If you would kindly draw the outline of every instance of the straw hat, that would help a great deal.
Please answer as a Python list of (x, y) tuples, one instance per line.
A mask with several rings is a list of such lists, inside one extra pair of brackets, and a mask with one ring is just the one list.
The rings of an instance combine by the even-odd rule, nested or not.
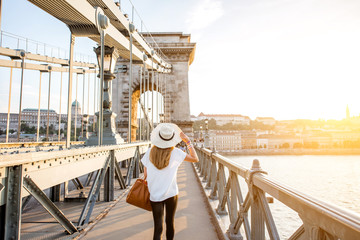
[(151, 143), (157, 147), (160, 148), (169, 148), (174, 146), (181, 142), (182, 140), (180, 136), (181, 129), (175, 124), (169, 123), (161, 123), (152, 131), (151, 136)]

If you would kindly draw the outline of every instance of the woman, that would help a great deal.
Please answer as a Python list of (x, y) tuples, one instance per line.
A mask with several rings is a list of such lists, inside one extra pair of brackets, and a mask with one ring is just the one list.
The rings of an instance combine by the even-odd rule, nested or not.
[[(178, 168), (183, 161), (194, 162), (199, 162), (198, 158), (189, 138), (181, 131), (177, 125), (169, 123), (161, 123), (151, 132), (151, 138), (152, 148), (146, 152), (141, 161), (144, 166), (144, 176), (148, 183), (154, 223), (154, 231), (153, 240), (160, 240), (162, 235), (163, 227), (164, 207), (166, 211), (166, 240), (172, 240), (174, 237), (174, 219), (178, 198), (177, 173)], [(174, 147), (181, 141), (185, 143), (190, 153), (188, 154), (179, 149)]]

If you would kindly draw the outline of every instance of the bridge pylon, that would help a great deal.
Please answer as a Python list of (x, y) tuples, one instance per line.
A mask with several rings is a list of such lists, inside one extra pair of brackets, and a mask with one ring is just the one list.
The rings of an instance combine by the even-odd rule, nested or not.
[[(119, 58), (116, 66), (117, 72), (116, 79), (112, 82), (113, 100), (113, 111), (117, 113), (116, 124), (117, 130), (125, 140), (127, 139), (128, 131), (128, 117), (129, 107), (132, 108), (131, 124), (132, 128), (132, 140), (136, 140), (138, 125), (138, 103), (141, 95), (147, 91), (155, 91), (160, 93), (164, 99), (158, 106), (155, 99), (154, 109), (156, 114), (164, 114), (163, 121), (177, 124), (188, 136), (193, 136), (192, 129), (192, 122), (190, 119), (190, 107), (189, 94), (188, 75), (189, 67), (194, 59), (196, 43), (190, 42), (190, 34), (185, 34), (178, 32), (169, 32), (165, 33), (142, 33), (146, 40), (155, 48), (155, 40), (162, 53), (164, 53), (166, 61), (172, 65), (171, 72), (166, 74), (160, 74), (160, 77), (156, 72), (149, 69), (145, 69), (145, 75), (142, 63), (133, 62), (134, 66), (132, 72), (134, 79), (132, 85), (132, 106), (129, 106), (129, 62), (127, 59)], [(145, 108), (145, 112), (152, 107), (151, 96), (149, 100), (145, 99), (145, 105), (150, 106)], [(160, 117), (154, 115), (154, 123), (159, 122)], [(151, 84), (144, 84), (144, 78)], [(143, 86), (140, 89), (140, 78)], [(151, 120), (152, 114), (149, 117)]]

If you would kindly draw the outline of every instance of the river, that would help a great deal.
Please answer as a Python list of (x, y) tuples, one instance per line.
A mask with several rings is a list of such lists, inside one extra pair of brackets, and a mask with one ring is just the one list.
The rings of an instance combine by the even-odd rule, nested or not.
[[(323, 201), (329, 202), (338, 206), (360, 214), (360, 156), (330, 156), (308, 155), (300, 156), (286, 155), (272, 156), (229, 156), (228, 158), (245, 166), (250, 169), (253, 159), (259, 159), (262, 169), (268, 172), (268, 175), (277, 180), (302, 192), (317, 198)], [(281, 239), (288, 239), (292, 234), (302, 223), (296, 212), (293, 211), (275, 199), (274, 203), (270, 205), (276, 225)], [(247, 189), (244, 181), (241, 181), (242, 190), (246, 193)]]

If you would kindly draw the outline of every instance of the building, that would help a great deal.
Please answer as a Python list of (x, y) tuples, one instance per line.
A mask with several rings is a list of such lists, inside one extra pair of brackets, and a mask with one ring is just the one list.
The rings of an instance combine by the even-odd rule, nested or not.
[(250, 120), (251, 122), (250, 117), (237, 114), (205, 114), (201, 112), (198, 116), (197, 119), (197, 120), (201, 120), (208, 119), (208, 120), (213, 119), (216, 121), (216, 124), (221, 126), (226, 124), (231, 123), (234, 125), (239, 124), (246, 125), (250, 125)]
[(257, 148), (273, 149), (284, 148), (294, 148), (294, 144), (296, 143), (300, 144), (304, 140), (302, 140), (301, 136), (291, 135), (270, 134), (265, 134), (263, 135), (259, 135), (257, 138)]
[(220, 152), (234, 152), (238, 151), (242, 149), (241, 135), (241, 131), (234, 131), (214, 130), (209, 130), (209, 147), (210, 149), (215, 147), (216, 150)]
[[(32, 108), (27, 108), (22, 110), (21, 121), (25, 123), (31, 127), (37, 127), (38, 119), (38, 109)], [(58, 115), (55, 111), (55, 110), (50, 109), (49, 112), (49, 126), (53, 125), (57, 130), (58, 128), (58, 124), (59, 118), (58, 120)], [(40, 126), (47, 126), (48, 113), (48, 109), (40, 109)]]
[(257, 132), (255, 131), (248, 130), (244, 130), (242, 131), (241, 132), (241, 141), (242, 149), (256, 149), (257, 147)]
[(272, 117), (258, 117), (254, 120), (260, 122), (266, 125), (274, 125), (276, 124), (276, 120)]
[(75, 114), (80, 115), (82, 114), (82, 111), (81, 106), (79, 102), (75, 100), (72, 104), (71, 108), (71, 112), (72, 116), (75, 116)]
[[(40, 109), (40, 111), (36, 108), (24, 108), (21, 113), (21, 122), (26, 124), (30, 127), (34, 127), (37, 128), (38, 124), (38, 114), (40, 113), (40, 122), (39, 126), (44, 128), (47, 126), (48, 114), (48, 109)], [(49, 126), (53, 125), (54, 129), (58, 130), (60, 125), (60, 129), (64, 129), (66, 125), (67, 121), (67, 114), (61, 114), (61, 121), (59, 126), (59, 114), (57, 114), (55, 110), (51, 109), (49, 111)], [(75, 113), (76, 115), (77, 128), (80, 128), (82, 125), (82, 120), (81, 107), (80, 102), (74, 101), (71, 108), (72, 118), (72, 126), (75, 119)], [(10, 113), (10, 118), (9, 129), (13, 129), (17, 132), (18, 126), (19, 113)], [(0, 129), (6, 130), (7, 126), (7, 113), (0, 113)], [(90, 115), (88, 124), (91, 125), (96, 122), (96, 118), (94, 115)]]
[[(38, 117), (38, 109), (32, 108), (27, 108), (22, 110), (21, 115), (21, 122), (26, 124), (30, 127), (37, 127)], [(49, 125), (53, 125), (57, 130), (58, 128), (58, 115), (54, 110), (50, 109), (49, 112)], [(12, 129), (17, 130), (18, 128), (18, 124), (19, 114), (17, 113), (10, 113), (10, 120), (9, 129)], [(40, 109), (40, 127), (44, 127), (47, 125), (47, 121), (48, 111), (47, 109)], [(2, 129), (6, 129), (7, 125), (7, 113), (0, 113), (0, 128)]]
[[(10, 122), (9, 125), (9, 129), (12, 129), (17, 130), (18, 126), (18, 114), (16, 113), (10, 113), (10, 117), (9, 118)], [(7, 127), (7, 113), (0, 113), (0, 129), (1, 129), (5, 130)]]

